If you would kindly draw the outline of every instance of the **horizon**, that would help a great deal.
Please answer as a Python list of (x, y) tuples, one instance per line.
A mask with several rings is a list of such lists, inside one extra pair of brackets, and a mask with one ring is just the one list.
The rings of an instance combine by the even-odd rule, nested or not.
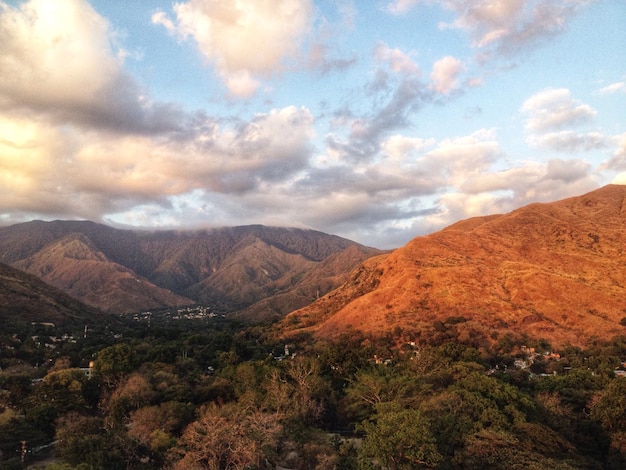
[[(177, 227), (146, 227), (118, 224), (87, 219), (52, 219), (48, 220), (40, 219), (33, 219), (31, 220), (3, 225), (0, 221), (0, 228), (15, 225), (25, 224), (37, 222), (47, 223), (62, 222), (87, 222), (106, 226), (118, 230), (124, 230), (140, 232), (209, 232), (215, 230), (254, 227), (272, 228), (318, 232), (332, 236), (337, 236), (341, 238), (345, 238), (340, 235), (319, 230), (315, 228), (281, 225), (271, 225), (255, 223), (227, 226), (213, 226), (209, 225), (201, 226)], [(364, 242), (348, 239), (349, 241), (356, 242), (366, 247), (386, 251), (392, 251), (403, 247), (404, 245), (382, 248)], [(416, 237), (429, 235), (462, 221), (468, 219), (460, 219), (451, 222), (447, 225), (437, 230), (423, 234), (416, 235), (407, 241), (407, 243)], [(504, 215), (516, 210), (521, 209), (526, 206), (512, 208), (510, 212), (485, 214), (469, 217), (468, 220), (474, 217), (489, 216), (497, 216)], [(593, 190), (587, 193), (575, 195), (569, 197), (574, 197), (583, 196), (590, 193), (612, 185), (621, 186), (626, 186), (626, 184), (609, 183), (609, 184)], [(569, 198), (562, 198), (561, 200), (541, 202), (547, 204), (564, 200)]]
[(0, 1), (0, 67), (0, 226), (34, 220), (87, 220), (117, 228), (144, 230), (191, 230), (256, 225), (316, 230), (382, 249), (398, 248), (412, 239), (470, 217), (506, 213), (534, 202), (552, 202), (626, 180), (626, 65), (621, 54), (626, 48), (626, 8), (617, 0), (441, 1), (393, 0), (366, 3), (292, 0), (226, 2), (149, 0), (130, 4), (98, 0), (18, 1)]

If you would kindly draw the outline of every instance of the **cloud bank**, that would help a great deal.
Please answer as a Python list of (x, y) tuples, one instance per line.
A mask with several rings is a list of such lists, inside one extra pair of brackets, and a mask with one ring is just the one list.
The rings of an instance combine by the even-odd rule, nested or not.
[[(564, 86), (536, 89), (513, 105), (525, 148), (509, 148), (506, 125), (484, 125), (481, 112), (465, 113), (477, 123), (469, 131), (450, 127), (437, 134), (427, 125), (434, 111), (482, 86), (484, 62), (528, 51), (562, 31), (589, 1), (452, 1), (400, 0), (388, 4), (385, 14), (395, 19), (424, 7), (443, 7), (450, 20), (439, 24), (437, 29), (468, 35), (467, 54), (427, 54), (378, 40), (367, 50), (332, 56), (334, 50), (346, 50), (339, 32), (312, 39), (311, 30), (321, 31), (321, 10), (311, 0), (211, 1), (191, 0), (152, 12), (146, 21), (164, 36), (198, 50), (210, 81), (211, 68), (231, 99), (253, 100), (259, 89), (278, 75), (314, 70), (316, 80), (332, 71), (347, 75), (359, 63), (369, 67), (358, 82), (347, 84), (341, 99), (317, 108), (300, 103), (275, 105), (270, 99), (260, 108), (239, 115), (230, 112), (214, 113), (151, 97), (150, 89), (129, 72), (123, 36), (85, 0), (31, 0), (14, 7), (0, 2), (0, 222), (11, 223), (34, 218), (83, 218), (127, 225), (177, 227), (258, 223), (312, 227), (384, 248), (397, 246), (416, 236), (471, 216), (508, 211), (530, 202), (553, 200), (596, 188), (602, 171), (626, 182), (626, 133), (599, 125), (600, 111)], [(597, 89), (597, 98), (622, 95), (625, 82), (617, 80)], [(358, 14), (344, 6), (339, 23), (358, 25)], [(590, 163), (585, 156), (595, 151), (604, 156), (601, 166)]]

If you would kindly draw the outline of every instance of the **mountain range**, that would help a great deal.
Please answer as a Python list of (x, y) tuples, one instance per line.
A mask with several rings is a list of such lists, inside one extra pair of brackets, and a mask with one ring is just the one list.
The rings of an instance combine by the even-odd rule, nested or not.
[[(430, 235), (417, 237), (399, 249), (387, 253), (334, 236), (308, 230), (253, 226), (193, 231), (164, 231), (156, 232), (121, 230), (87, 221), (32, 222), (0, 228), (0, 310), (8, 305), (26, 319), (63, 322), (85, 310), (74, 298), (109, 312), (123, 313), (190, 304), (208, 304), (219, 310), (254, 321), (286, 317), (277, 326), (283, 336), (312, 335), (317, 338), (336, 338), (356, 331), (368, 335), (388, 335), (407, 341), (426, 341), (445, 337), (453, 326), (460, 339), (480, 345), (500, 341), (508, 337), (544, 339), (554, 346), (581, 345), (626, 333), (626, 186), (610, 185), (584, 195), (550, 203), (531, 204), (511, 212), (463, 220)], [(89, 309), (89, 315), (102, 313)]]
[(234, 314), (256, 321), (280, 317), (307, 304), (341, 284), (347, 279), (349, 272), (367, 258), (381, 252), (340, 237), (304, 229), (268, 227), (259, 225), (190, 231), (156, 231), (122, 230), (88, 221), (33, 221), (0, 228), (0, 261), (36, 276), (86, 304), (113, 313), (128, 313), (168, 307), (198, 304), (207, 305), (221, 312)]
[(366, 260), (352, 273), (348, 282), (310, 305), (292, 313), (279, 325), (284, 335), (311, 334), (319, 338), (330, 338), (354, 331), (376, 335), (393, 334), (414, 342), (440, 336), (453, 324), (465, 339), (477, 343), (494, 342), (508, 335), (545, 339), (553, 345), (580, 345), (626, 333), (626, 282), (626, 186), (610, 185), (584, 195), (550, 203), (535, 203), (506, 214), (474, 218), (458, 222), (438, 232), (415, 238), (402, 248)]

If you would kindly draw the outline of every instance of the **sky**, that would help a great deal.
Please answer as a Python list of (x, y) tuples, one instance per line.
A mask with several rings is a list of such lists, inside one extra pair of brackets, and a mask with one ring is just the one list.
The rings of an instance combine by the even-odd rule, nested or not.
[(122, 228), (179, 229), (259, 224), (317, 229), (378, 248), (395, 248), (464, 218), (510, 211), (533, 202), (547, 202), (582, 194), (612, 182), (626, 185), (626, 4), (621, 0), (295, 0), (51, 0), (0, 1), (0, 225), (36, 220), (91, 220)]

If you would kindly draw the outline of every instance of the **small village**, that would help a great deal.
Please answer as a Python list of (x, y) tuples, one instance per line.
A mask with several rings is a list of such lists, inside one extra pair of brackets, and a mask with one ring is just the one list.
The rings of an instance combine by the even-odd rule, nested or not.
[(166, 322), (172, 320), (172, 321), (187, 320), (205, 320), (219, 317), (222, 318), (226, 315), (216, 313), (211, 307), (199, 305), (173, 309), (151, 311), (146, 311), (134, 314), (132, 317), (134, 321), (141, 322), (146, 322), (149, 324), (153, 321), (157, 320)]

